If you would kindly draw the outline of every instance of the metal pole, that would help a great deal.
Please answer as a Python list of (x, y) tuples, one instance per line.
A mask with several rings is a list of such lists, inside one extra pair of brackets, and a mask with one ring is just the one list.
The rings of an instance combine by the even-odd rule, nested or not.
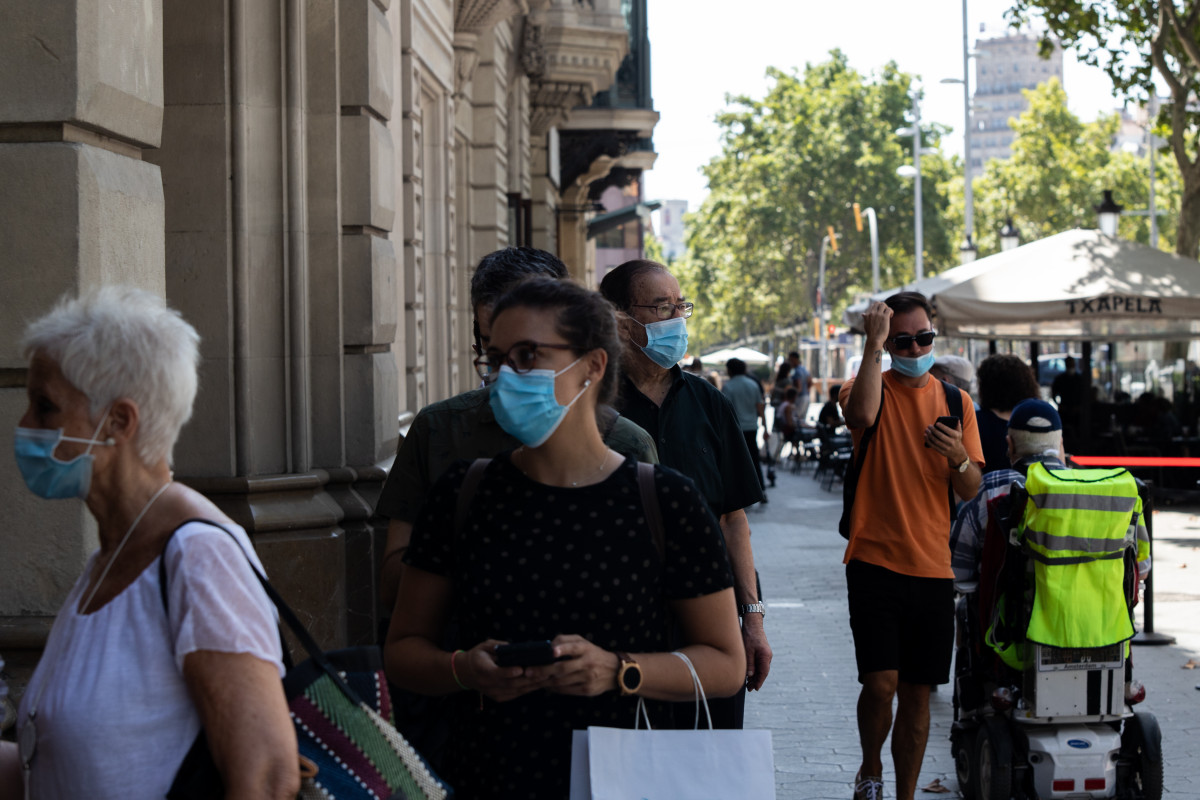
[(965, 204), (964, 221), (966, 239), (965, 247), (973, 247), (973, 193), (971, 167), (971, 103), (969, 87), (969, 57), (967, 0), (962, 1), (962, 23), (963, 37), (962, 46), (963, 68), (964, 116), (964, 200)]
[(824, 315), (825, 295), (825, 269), (826, 251), (830, 241), (827, 234), (822, 240), (819, 256), (818, 302), (816, 311), (818, 318), (819, 342), (819, 361), (818, 366), (823, 388), (827, 382), (826, 377), (827, 341)]
[(914, 182), (914, 188), (915, 258), (914, 262), (915, 280), (921, 280), (923, 276), (923, 236), (922, 213), (921, 166), (920, 162), (922, 145), (920, 125), (921, 121), (919, 100), (918, 96), (914, 94), (913, 103), (913, 115), (914, 167), (916, 172)]
[(1147, 132), (1149, 141), (1149, 196), (1148, 208), (1150, 219), (1150, 244), (1152, 248), (1158, 249), (1158, 230), (1156, 209), (1155, 182), (1156, 137), (1153, 132), (1153, 126), (1157, 116), (1158, 108), (1156, 91), (1152, 90), (1148, 108), (1149, 112), (1148, 128)]
[[(1132, 643), (1139, 645), (1153, 645), (1176, 644), (1176, 638), (1167, 634), (1156, 632), (1154, 626), (1153, 568), (1144, 583), (1144, 593), (1142, 598), (1143, 610), (1143, 629), (1133, 637)], [(1138, 479), (1137, 483), (1143, 506), (1142, 518), (1148, 534), (1151, 562), (1153, 566), (1153, 498), (1154, 492), (1152, 484)]]
[(880, 292), (879, 253), (879, 245), (876, 214), (874, 208), (867, 208), (865, 212), (868, 218), (870, 231), (872, 263), (872, 294)]

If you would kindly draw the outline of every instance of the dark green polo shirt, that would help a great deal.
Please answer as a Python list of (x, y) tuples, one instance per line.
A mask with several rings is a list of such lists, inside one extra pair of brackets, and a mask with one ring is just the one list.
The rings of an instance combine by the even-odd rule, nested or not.
[(661, 408), (642, 394), (628, 377), (623, 375), (618, 406), (623, 416), (633, 421), (653, 438), (661, 464), (677, 470), (693, 480), (707, 500), (711, 510), (718, 516), (745, 508), (764, 499), (755, 467), (732, 407), (727, 398), (707, 381), (675, 367), (671, 369), (673, 381)]
[[(413, 523), (434, 482), (458, 459), (490, 458), (519, 445), (519, 441), (504, 431), (496, 420), (490, 406), (488, 388), (478, 388), (429, 405), (419, 411), (402, 441), (376, 507), (376, 514)], [(654, 443), (646, 432), (623, 416), (618, 417), (605, 436), (605, 443), (616, 452), (650, 463), (659, 463)]]

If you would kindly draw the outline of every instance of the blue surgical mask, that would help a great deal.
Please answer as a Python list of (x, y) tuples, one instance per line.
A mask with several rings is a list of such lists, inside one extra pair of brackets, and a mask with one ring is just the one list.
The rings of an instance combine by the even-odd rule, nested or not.
[(646, 329), (647, 344), (640, 347), (646, 355), (659, 366), (668, 369), (676, 365), (687, 352), (688, 338), (685, 317), (674, 317), (670, 319), (646, 324), (636, 321)]
[(916, 358), (903, 356), (891, 353), (892, 368), (904, 375), (910, 377), (919, 377), (928, 372), (935, 362), (936, 358), (933, 348), (927, 353)]
[(497, 377), (490, 389), (489, 403), (501, 428), (528, 447), (538, 447), (549, 439), (565, 417), (568, 411), (590, 386), (590, 380), (586, 381), (579, 393), (565, 406), (558, 403), (555, 393), (555, 378), (569, 370), (582, 359), (578, 359), (558, 372), (545, 369), (536, 369), (523, 373), (518, 373), (506, 364), (501, 366)]
[[(14, 451), (18, 467), (29, 489), (37, 495), (45, 499), (86, 498), (90, 487), (94, 457), (91, 453), (92, 446), (101, 445), (107, 446), (113, 444), (111, 439), (103, 440), (95, 439), (107, 418), (107, 411), (91, 440), (65, 436), (63, 429), (53, 430), (16, 427), (14, 439)], [(59, 444), (64, 441), (84, 443), (89, 446), (84, 453), (68, 461), (59, 460), (54, 454)]]

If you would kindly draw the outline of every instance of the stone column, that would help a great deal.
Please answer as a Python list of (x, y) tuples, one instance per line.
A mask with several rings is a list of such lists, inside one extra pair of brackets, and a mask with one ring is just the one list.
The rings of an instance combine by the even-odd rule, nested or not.
[[(13, 427), (25, 409), (26, 360), (17, 345), (25, 323), (48, 310), (65, 293), (75, 294), (105, 283), (130, 283), (160, 294), (164, 292), (163, 189), (159, 168), (143, 160), (143, 151), (160, 143), (163, 109), (161, 0), (6, 0), (0, 32), (0, 248), (6, 266), (0, 273), (0, 451), (11, 453)], [(78, 501), (47, 502), (28, 493), (11, 457), (0, 457), (0, 503), (8, 512), (0, 540), (0, 649), (18, 675), (34, 661), (57, 609), (97, 542), (91, 517)]]

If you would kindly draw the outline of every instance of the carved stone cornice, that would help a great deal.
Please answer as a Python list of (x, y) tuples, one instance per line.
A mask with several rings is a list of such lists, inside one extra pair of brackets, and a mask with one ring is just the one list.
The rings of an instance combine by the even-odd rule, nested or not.
[(574, 0), (553, 0), (547, 9), (531, 13), (526, 20), (521, 55), (521, 65), (530, 79), (531, 104), (534, 109), (533, 134), (541, 135), (554, 125), (564, 122), (572, 109), (590, 104), (595, 94), (610, 87), (628, 49), (628, 33), (616, 0), (597, 0), (587, 4)]
[(478, 41), (480, 37), (505, 20), (517, 14), (526, 14), (546, 6), (551, 0), (456, 0), (453, 44), (455, 55), (455, 95), (461, 97), (466, 84), (470, 82), (479, 62)]

